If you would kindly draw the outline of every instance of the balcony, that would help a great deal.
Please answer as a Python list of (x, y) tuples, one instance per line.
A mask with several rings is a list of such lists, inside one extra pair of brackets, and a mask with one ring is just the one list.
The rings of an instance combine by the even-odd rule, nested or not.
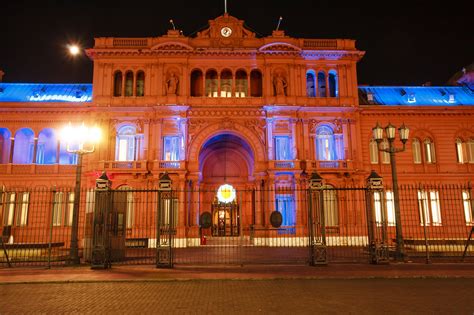
[(334, 171), (341, 170), (346, 170), (351, 169), (353, 168), (353, 164), (351, 160), (342, 160), (322, 161), (319, 160), (315, 161), (308, 161), (309, 163), (307, 164), (309, 168), (313, 170), (317, 169), (322, 170), (336, 170)]
[(143, 174), (148, 173), (147, 161), (101, 161), (99, 168), (106, 171), (117, 173), (128, 173)]
[(290, 160), (273, 160), (269, 161), (269, 169), (288, 170), (300, 169), (299, 168), (299, 161), (295, 160), (296, 161)]
[(185, 166), (185, 161), (158, 161), (156, 160), (152, 162), (153, 164), (152, 170), (155, 171), (168, 171), (185, 170), (186, 164)]
[(18, 175), (22, 175), (35, 174), (39, 175), (60, 174), (74, 174), (76, 171), (76, 165), (43, 164), (13, 164), (0, 164), (0, 174), (11, 175), (9, 174)]

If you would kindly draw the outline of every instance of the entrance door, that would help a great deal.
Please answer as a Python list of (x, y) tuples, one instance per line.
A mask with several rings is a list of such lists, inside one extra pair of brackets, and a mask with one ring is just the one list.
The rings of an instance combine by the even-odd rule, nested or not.
[(237, 202), (224, 203), (216, 200), (212, 206), (212, 216), (213, 220), (212, 231), (212, 236), (240, 236), (240, 223), (239, 208)]

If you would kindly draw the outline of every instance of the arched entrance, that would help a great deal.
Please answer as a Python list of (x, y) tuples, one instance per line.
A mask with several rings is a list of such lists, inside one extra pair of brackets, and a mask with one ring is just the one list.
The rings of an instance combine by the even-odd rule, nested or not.
[[(199, 155), (199, 169), (202, 175), (200, 186), (201, 190), (201, 199), (205, 210), (211, 212), (212, 218), (212, 225), (210, 231), (206, 231), (213, 236), (237, 236), (241, 234), (242, 223), (246, 221), (242, 216), (245, 215), (247, 208), (242, 202), (246, 198), (244, 190), (254, 169), (254, 157), (252, 149), (246, 141), (236, 135), (228, 133), (223, 133), (211, 137), (203, 146)], [(218, 189), (224, 185), (228, 185), (224, 194), (230, 195), (232, 190), (236, 191), (235, 197), (230, 199), (222, 198), (218, 198)], [(242, 190), (242, 194), (237, 192)]]

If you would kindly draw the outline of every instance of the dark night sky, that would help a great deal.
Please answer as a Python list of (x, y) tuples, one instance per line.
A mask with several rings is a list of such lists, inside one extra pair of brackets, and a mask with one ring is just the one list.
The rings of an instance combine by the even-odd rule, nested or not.
[[(284, 17), (281, 27), (289, 36), (311, 38), (349, 38), (357, 40), (357, 47), (367, 52), (358, 67), (359, 84), (382, 85), (420, 85), (430, 80), (434, 85), (443, 84), (456, 72), (474, 61), (474, 27), (472, 11), (468, 7), (469, 0), (436, 1), (406, 0), (397, 1), (291, 0), (228, 0), (229, 13), (246, 21), (246, 25), (261, 35), (266, 36), (275, 28), (280, 14)], [(206, 26), (209, 19), (213, 19), (224, 12), (224, 0), (205, 0), (197, 1), (161, 0), (147, 1), (135, 0), (121, 1), (58, 0), (30, 1), (2, 1), (0, 8), (0, 68), (7, 72), (3, 82), (42, 82), (46, 83), (81, 82), (92, 82), (92, 62), (84, 56), (74, 60), (67, 56), (65, 47), (69, 42), (78, 41), (86, 48), (92, 47), (94, 37), (114, 36), (119, 37), (146, 37), (163, 35), (169, 27), (168, 19), (173, 18), (176, 25), (188, 35)]]

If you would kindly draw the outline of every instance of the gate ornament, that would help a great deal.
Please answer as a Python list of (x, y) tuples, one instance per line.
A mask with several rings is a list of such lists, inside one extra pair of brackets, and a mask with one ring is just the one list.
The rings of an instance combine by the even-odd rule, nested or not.
[(273, 211), (270, 216), (270, 222), (273, 228), (279, 228), (282, 224), (282, 219), (283, 221), (282, 215), (281, 213), (277, 211)]
[(211, 227), (212, 223), (212, 217), (210, 212), (205, 212), (201, 214), (200, 219), (200, 224), (201, 228), (205, 228), (206, 229)]
[(217, 197), (219, 201), (220, 202), (225, 203), (229, 203), (234, 201), (236, 197), (236, 192), (232, 185), (226, 184), (220, 186), (217, 192)]

